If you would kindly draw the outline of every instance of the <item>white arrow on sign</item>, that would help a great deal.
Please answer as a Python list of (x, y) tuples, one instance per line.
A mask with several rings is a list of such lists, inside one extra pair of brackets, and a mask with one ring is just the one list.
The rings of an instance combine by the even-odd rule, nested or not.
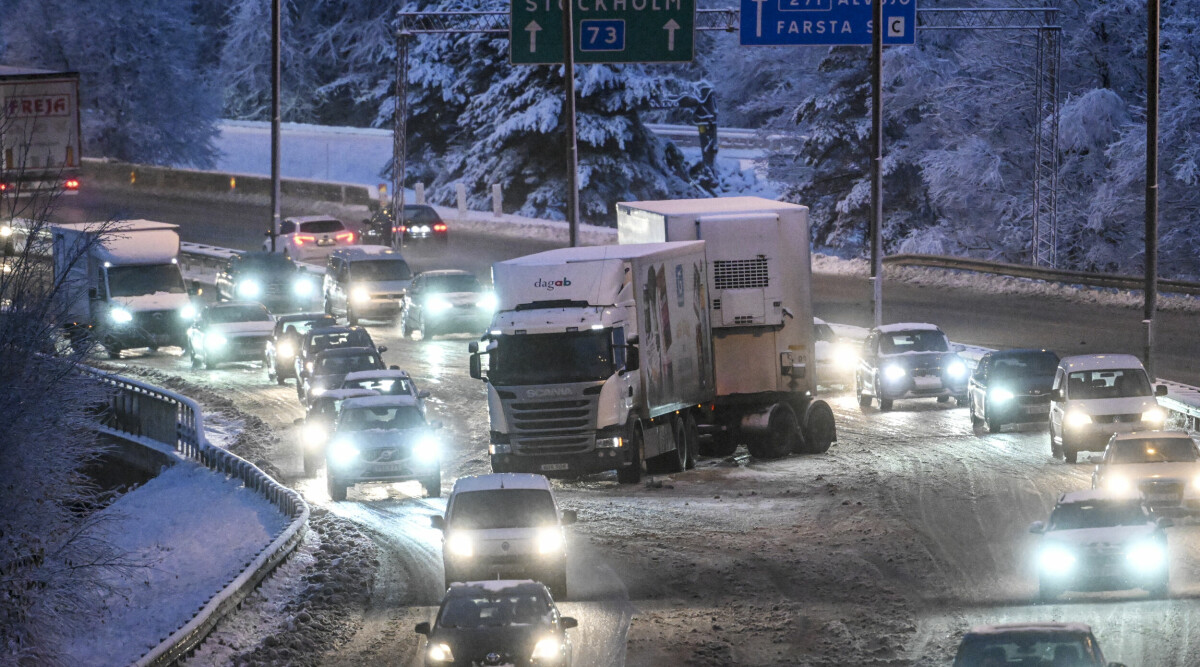
[(762, 27), (763, 5), (766, 0), (751, 0), (757, 4), (756, 13), (756, 37), (762, 37)]
[(524, 29), (529, 33), (530, 41), (530, 53), (536, 53), (536, 37), (538, 32), (542, 30), (542, 27), (533, 19)]
[(668, 51), (673, 51), (675, 42), (675, 32), (681, 27), (673, 18), (664, 25), (664, 30), (668, 31)]

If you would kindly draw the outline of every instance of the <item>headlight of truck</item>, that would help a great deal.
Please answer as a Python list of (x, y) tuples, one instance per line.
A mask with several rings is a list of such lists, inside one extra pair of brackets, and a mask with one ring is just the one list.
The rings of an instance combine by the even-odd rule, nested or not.
[(959, 360), (952, 360), (946, 367), (945, 371), (948, 377), (952, 379), (963, 379), (967, 374), (967, 369), (965, 364)]
[(327, 454), (328, 460), (336, 465), (345, 465), (353, 462), (359, 455), (359, 449), (351, 442), (347, 440), (338, 440), (330, 445)]
[(598, 438), (596, 441), (596, 448), (619, 448), (623, 446), (623, 437), (612, 437), (610, 438)]
[(454, 662), (454, 657), (450, 647), (445, 643), (431, 643), (427, 652), (427, 661), (435, 663), (445, 663)]
[(1002, 388), (994, 388), (989, 393), (989, 398), (993, 401), (999, 403), (1004, 403), (1013, 399), (1014, 395), (1010, 390)]
[(443, 298), (434, 296), (426, 300), (425, 307), (427, 309), (432, 313), (439, 313), (453, 308), (452, 304)]
[(1166, 558), (1165, 550), (1159, 543), (1152, 541), (1143, 541), (1131, 545), (1126, 554), (1127, 559), (1132, 567), (1139, 571), (1146, 572), (1158, 570), (1165, 564)]
[(223, 335), (216, 333), (210, 333), (204, 336), (204, 344), (206, 349), (211, 350), (219, 349), (225, 346), (228, 341)]
[(539, 554), (547, 555), (560, 553), (563, 549), (564, 541), (561, 528), (557, 526), (547, 526), (539, 529), (537, 533), (536, 542)]
[(486, 294), (476, 303), (476, 307), (484, 310), (493, 311), (495, 310), (498, 304), (497, 299), (494, 294)]
[(1088, 414), (1078, 411), (1067, 412), (1064, 418), (1064, 422), (1067, 427), (1072, 428), (1077, 428), (1085, 426), (1092, 423), (1092, 419)]
[(179, 311), (180, 318), (184, 320), (191, 320), (195, 318), (197, 313), (195, 307), (190, 303), (183, 306)]
[(303, 427), (302, 434), (303, 442), (306, 448), (310, 449), (315, 449), (326, 441), (328, 434), (324, 426), (318, 423), (306, 423)]
[(544, 661), (557, 660), (560, 656), (562, 645), (559, 639), (552, 637), (546, 637), (541, 639), (537, 642), (531, 655), (531, 660)]
[(352, 302), (361, 304), (369, 302), (371, 299), (371, 295), (368, 289), (363, 286), (357, 286), (352, 288), (350, 297)]
[(451, 555), (462, 558), (469, 558), (473, 556), (473, 542), (469, 536), (462, 533), (450, 533), (446, 539), (446, 549)]
[(115, 324), (124, 324), (132, 321), (133, 317), (130, 311), (122, 307), (116, 307), (110, 310), (110, 317)]
[(261, 293), (261, 286), (258, 281), (248, 279), (237, 284), (237, 294), (242, 298), (252, 299), (258, 297)]
[(1154, 407), (1143, 412), (1141, 416), (1141, 420), (1150, 424), (1160, 426), (1165, 422), (1166, 414), (1162, 408), (1158, 407)]
[(904, 368), (895, 364), (884, 367), (884, 378), (890, 381), (896, 381), (905, 377), (907, 373)]
[(1040, 568), (1049, 575), (1064, 575), (1071, 571), (1077, 561), (1075, 555), (1065, 548), (1058, 545), (1049, 545), (1044, 547), (1039, 554), (1038, 560)]
[(434, 437), (426, 436), (417, 441), (413, 447), (412, 454), (416, 461), (422, 464), (429, 465), (437, 462), (439, 458), (440, 448), (439, 442)]
[(314, 290), (314, 286), (311, 280), (304, 278), (299, 278), (294, 281), (292, 285), (293, 293), (297, 296), (305, 297), (311, 295)]

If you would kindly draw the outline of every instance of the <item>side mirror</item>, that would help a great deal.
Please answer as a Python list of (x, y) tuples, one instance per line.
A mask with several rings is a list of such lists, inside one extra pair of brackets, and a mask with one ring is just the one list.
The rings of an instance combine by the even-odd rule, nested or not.
[(429, 398), (431, 394), (428, 390), (422, 390), (418, 392), (417, 397), (418, 399), (422, 399)]
[(303, 425), (305, 422), (305, 418), (299, 417), (293, 420), (293, 424), (299, 426), (299, 425)]
[(628, 372), (637, 371), (640, 367), (640, 358), (639, 349), (635, 346), (628, 346), (626, 352), (626, 357), (625, 370)]
[(578, 622), (575, 618), (571, 617), (567, 617), (563, 616), (565, 617), (560, 617), (560, 627), (564, 630), (572, 629), (578, 627)]
[(378, 346), (376, 351), (380, 354), (384, 354), (383, 353), (388, 351), (388, 347), (386, 346)]
[(1156, 520), (1158, 527), (1163, 528), (1169, 528), (1174, 527), (1175, 524), (1172, 518), (1166, 517), (1161, 517)]
[(88, 298), (94, 300), (98, 298), (98, 292), (97, 288), (93, 287), (88, 289)]
[(1065, 393), (1062, 387), (1052, 389), (1051, 396), (1051, 400), (1055, 402), (1061, 402), (1065, 401)]
[(470, 354), (477, 354), (479, 350), (479, 344), (475, 341), (471, 341), (468, 346), (468, 350)]
[(1029, 532), (1035, 534), (1040, 534), (1044, 533), (1045, 529), (1045, 523), (1042, 521), (1036, 521), (1031, 524), (1029, 528)]
[(439, 515), (435, 515), (430, 517), (430, 521), (431, 527), (437, 530), (445, 530), (445, 521), (443, 516)]
[(1167, 396), (1168, 392), (1168, 386), (1159, 384), (1155, 388), (1155, 396), (1160, 397)]
[(423, 622), (416, 624), (415, 629), (416, 634), (424, 635), (428, 636), (431, 631), (431, 627), (429, 622)]
[(478, 352), (470, 354), (469, 361), (469, 375), (474, 379), (482, 379), (482, 368), (480, 356)]
[(578, 521), (577, 510), (564, 510), (562, 513), (561, 523), (564, 525), (568, 525), (576, 523)]

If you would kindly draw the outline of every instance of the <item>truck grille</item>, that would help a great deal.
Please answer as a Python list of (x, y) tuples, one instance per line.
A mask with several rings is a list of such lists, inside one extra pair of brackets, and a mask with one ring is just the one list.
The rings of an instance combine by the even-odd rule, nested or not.
[(150, 334), (172, 334), (180, 331), (179, 316), (175, 310), (161, 310), (159, 311), (144, 311), (134, 313), (134, 324), (142, 330)]
[(588, 451), (592, 444), (590, 433), (595, 422), (595, 398), (542, 401), (524, 401), (508, 403), (506, 407), (510, 423), (513, 428), (513, 444), (517, 453), (533, 454), (537, 453), (556, 454), (578, 453)]
[(1129, 414), (1101, 415), (1093, 415), (1092, 418), (1095, 423), (1103, 424), (1118, 423), (1131, 423), (1140, 422), (1142, 417), (1140, 413), (1131, 413)]
[(768, 260), (762, 256), (754, 259), (744, 260), (713, 260), (713, 274), (714, 286), (716, 290), (756, 288), (767, 288), (769, 283)]

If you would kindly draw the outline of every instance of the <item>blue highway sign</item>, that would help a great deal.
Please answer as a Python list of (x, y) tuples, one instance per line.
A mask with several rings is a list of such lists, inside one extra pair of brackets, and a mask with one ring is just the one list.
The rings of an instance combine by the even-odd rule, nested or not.
[[(869, 45), (871, 41), (872, 4), (869, 0), (741, 0), (740, 23), (740, 44), (744, 46), (797, 45)], [(916, 16), (916, 0), (883, 0), (884, 29), (883, 44), (915, 44)]]

